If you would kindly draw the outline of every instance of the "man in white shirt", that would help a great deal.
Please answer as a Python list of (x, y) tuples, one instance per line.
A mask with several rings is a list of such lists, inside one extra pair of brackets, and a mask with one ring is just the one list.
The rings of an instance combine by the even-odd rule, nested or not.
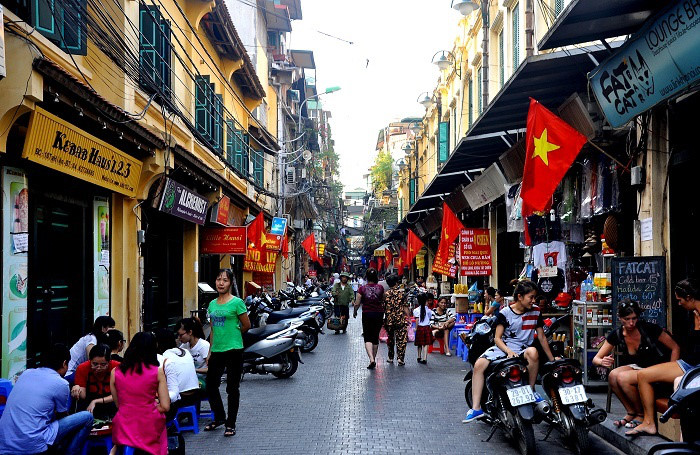
[(156, 334), (158, 346), (158, 360), (165, 373), (171, 404), (171, 409), (166, 415), (166, 421), (173, 420), (179, 408), (197, 404), (200, 400), (200, 392), (199, 383), (194, 365), (194, 361), (189, 351), (176, 347), (175, 336), (169, 329), (159, 329)]

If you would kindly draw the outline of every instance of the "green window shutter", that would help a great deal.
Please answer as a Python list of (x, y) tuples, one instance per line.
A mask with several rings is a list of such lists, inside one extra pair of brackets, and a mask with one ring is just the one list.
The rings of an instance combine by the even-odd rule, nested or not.
[(197, 76), (195, 80), (196, 85), (195, 102), (195, 125), (197, 130), (203, 137), (205, 141), (210, 141), (211, 125), (211, 110), (210, 106), (211, 100), (209, 94), (210, 87), (209, 80), (209, 76)]
[(226, 120), (226, 143), (225, 147), (226, 151), (226, 160), (230, 165), (234, 165), (234, 154), (235, 156), (234, 148), (234, 144), (236, 139), (234, 126), (234, 122), (231, 120)]
[(439, 136), (438, 145), (438, 166), (446, 162), (448, 158), (449, 154), (449, 121), (444, 122), (440, 122), (438, 132)]
[(410, 178), (409, 183), (409, 203), (411, 207), (415, 203), (415, 199), (416, 195), (415, 196), (416, 191), (415, 184), (415, 178)]
[(161, 31), (160, 37), (160, 54), (159, 59), (160, 63), (158, 68), (159, 72), (157, 76), (158, 78), (158, 87), (167, 99), (171, 99), (172, 93), (171, 77), (172, 71), (172, 61), (171, 57), (172, 51), (172, 40), (170, 22), (161, 19), (160, 27)]
[(264, 181), (264, 169), (263, 150), (252, 150), (253, 175), (253, 179), (256, 184), (263, 187)]
[(223, 126), (223, 95), (219, 94), (214, 95), (213, 111), (212, 124), (213, 124), (212, 131), (212, 140), (215, 151), (222, 154)]
[(505, 80), (505, 67), (504, 44), (504, 34), (502, 30), (498, 37), (499, 43), (499, 68), (500, 86), (503, 87)]
[(154, 7), (148, 7), (141, 4), (139, 13), (140, 17), (139, 53), (139, 73), (140, 85), (145, 89), (150, 92), (154, 91), (157, 86), (156, 82), (158, 69), (158, 50), (161, 46), (157, 23), (159, 22), (160, 14), (158, 10)]
[(87, 0), (32, 0), (31, 17), (31, 24), (42, 34), (68, 53), (79, 55), (87, 55), (86, 19), (87, 9)]
[(478, 82), (478, 86), (477, 84), (478, 90), (477, 105), (478, 111), (477, 111), (479, 115), (482, 113), (483, 109), (483, 74), (482, 67), (480, 67), (477, 72)]
[(249, 157), (248, 153), (249, 139), (249, 135), (242, 130), (236, 130), (236, 141), (234, 147), (234, 168), (238, 170), (243, 175), (247, 177), (249, 174)]
[(473, 79), (470, 77), (468, 84), (468, 123), (469, 127), (471, 127), (473, 122)]
[(512, 48), (513, 56), (513, 73), (519, 65), (520, 61), (520, 55), (519, 48), (520, 44), (519, 13), (519, 3), (517, 3), (512, 11), (512, 22), (513, 44)]
[(31, 15), (32, 25), (43, 35), (51, 40), (58, 42), (61, 38), (60, 37), (58, 21), (56, 20), (58, 15), (54, 15), (54, 11), (57, 10), (56, 2), (60, 2), (60, 0), (33, 0), (31, 11)]
[(558, 17), (561, 12), (562, 12), (564, 5), (564, 0), (555, 0), (554, 11), (555, 17)]

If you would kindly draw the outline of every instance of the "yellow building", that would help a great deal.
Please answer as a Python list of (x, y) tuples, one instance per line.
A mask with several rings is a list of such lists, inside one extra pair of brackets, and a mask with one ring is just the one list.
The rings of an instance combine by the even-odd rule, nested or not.
[[(2, 279), (2, 377), (13, 377), (30, 365), (50, 342), (71, 343), (90, 330), (95, 315), (110, 314), (128, 339), (137, 331), (170, 326), (211, 299), (197, 283), (213, 281), (218, 267), (232, 267), (241, 294), (244, 281), (260, 278), (260, 274), (244, 271), (244, 255), (200, 254), (202, 231), (205, 225), (244, 225), (248, 216), (264, 211), (267, 218), (278, 213), (277, 137), (277, 94), (268, 81), (266, 53), (253, 64), (223, 1), (155, 0), (144, 4), (122, 0), (58, 0), (53, 8), (39, 8), (17, 1), (4, 2), (6, 77), (0, 81), (0, 164), (3, 190)], [(280, 258), (271, 258), (277, 265), (277, 284), (285, 274)]]

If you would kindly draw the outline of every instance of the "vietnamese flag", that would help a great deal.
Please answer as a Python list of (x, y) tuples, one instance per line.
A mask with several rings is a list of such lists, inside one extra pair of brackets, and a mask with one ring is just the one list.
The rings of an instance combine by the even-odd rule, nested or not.
[(441, 232), (441, 237), (438, 249), (438, 254), (442, 257), (447, 259), (449, 251), (449, 246), (455, 242), (458, 238), (463, 226), (461, 222), (449, 207), (446, 202), (443, 202), (443, 212)]
[(247, 227), (247, 240), (250, 248), (257, 249), (261, 249), (261, 238), (264, 231), (264, 216), (262, 210), (251, 223)]
[(312, 233), (302, 242), (302, 246), (309, 255), (312, 260), (318, 263), (323, 267), (323, 264), (317, 253), (314, 233)]
[(415, 257), (423, 246), (423, 243), (417, 235), (410, 229), (408, 231), (407, 247), (405, 259), (406, 261), (406, 265), (410, 266)]
[(383, 269), (384, 265), (384, 258), (380, 256), (378, 257), (377, 258), (377, 271), (381, 271)]
[(552, 195), (562, 179), (571, 166), (583, 146), (587, 142), (587, 138), (531, 97), (527, 120), (526, 139), (526, 157), (520, 195), (522, 199), (522, 213), (523, 219), (535, 212), (545, 212), (551, 203)]
[(287, 235), (286, 233), (282, 240), (282, 248), (281, 253), (284, 258), (287, 259), (289, 255), (289, 240)]

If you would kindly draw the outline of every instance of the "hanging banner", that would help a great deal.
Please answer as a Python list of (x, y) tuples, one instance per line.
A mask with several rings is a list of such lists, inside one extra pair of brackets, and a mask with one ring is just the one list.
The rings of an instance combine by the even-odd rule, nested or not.
[(248, 249), (245, 259), (243, 269), (244, 271), (257, 272), (274, 273), (275, 269), (278, 252), (255, 249)]
[(94, 250), (93, 267), (93, 290), (94, 294), (93, 301), (94, 318), (101, 316), (110, 314), (110, 215), (109, 198), (95, 197), (93, 201), (93, 224), (94, 228), (93, 233)]
[(234, 227), (216, 228), (202, 228), (202, 239), (200, 249), (200, 254), (220, 254), (245, 255), (247, 250), (246, 230), (246, 226), (232, 226)]
[(131, 197), (135, 197), (142, 167), (142, 163), (107, 143), (38, 107), (31, 114), (28, 131), (22, 156), (34, 162), (121, 194)]
[(492, 274), (492, 267), (489, 229), (463, 229), (460, 235), (460, 253), (461, 259), (460, 276), (487, 276)]
[(223, 196), (217, 203), (212, 206), (210, 217), (210, 222), (222, 225), (223, 226), (227, 226), (228, 224), (230, 204), (230, 200), (227, 196)]
[(163, 189), (160, 203), (158, 208), (161, 211), (201, 225), (205, 223), (208, 204), (208, 200), (204, 197), (198, 194), (169, 178), (167, 178)]
[(456, 257), (456, 247), (454, 243), (449, 246), (447, 258), (442, 258), (439, 252), (435, 257), (432, 268), (432, 272), (441, 274), (452, 278), (456, 277), (457, 270)]
[(29, 198), (27, 176), (23, 170), (6, 166), (2, 173), (2, 205), (5, 209), (2, 216), (2, 291), (1, 295), (3, 327), (0, 331), (2, 348), (2, 365), (0, 377), (7, 378), (14, 382), (26, 368), (28, 269), (27, 250), (28, 252)]
[(646, 22), (643, 28), (636, 33), (612, 56), (590, 73), (591, 84), (596, 99), (609, 123), (614, 127), (620, 127), (636, 116), (648, 110), (657, 104), (676, 95), (700, 79), (700, 4), (695, 1), (675, 0), (667, 7)]
[(419, 269), (424, 269), (425, 267), (425, 252), (421, 253), (420, 253), (415, 256), (416, 266)]

